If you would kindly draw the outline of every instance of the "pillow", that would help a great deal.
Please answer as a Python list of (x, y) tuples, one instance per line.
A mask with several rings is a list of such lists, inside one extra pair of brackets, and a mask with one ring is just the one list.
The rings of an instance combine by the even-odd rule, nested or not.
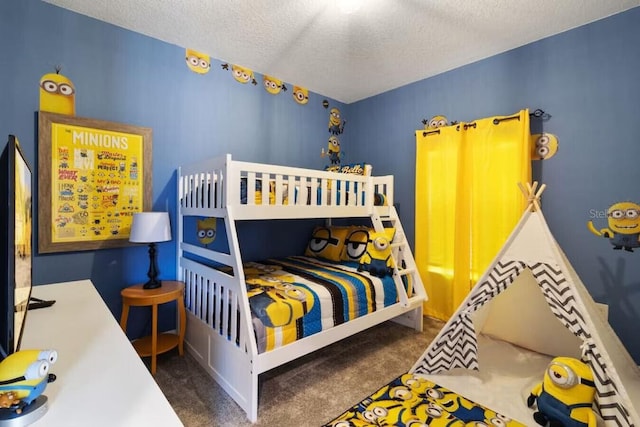
[(344, 261), (350, 261), (359, 262), (360, 258), (365, 254), (367, 244), (369, 240), (369, 234), (370, 228), (363, 226), (352, 226), (349, 231), (345, 240), (344, 247), (341, 254), (341, 259)]
[(385, 228), (384, 232), (379, 232), (373, 231), (369, 232), (369, 239), (366, 248), (365, 254), (361, 257), (357, 271), (368, 271), (371, 276), (383, 277), (392, 275), (394, 266), (394, 262), (392, 255), (391, 243), (395, 232), (394, 228)]
[[(361, 226), (352, 226), (345, 240), (344, 247), (340, 258), (344, 261), (350, 261), (359, 262), (367, 250), (367, 246), (373, 238), (371, 237), (375, 234), (375, 230), (372, 228)], [(395, 228), (391, 227), (386, 227), (384, 230), (384, 234), (379, 233), (387, 238), (390, 243), (393, 239), (395, 234)]]
[(321, 258), (332, 261), (340, 261), (343, 248), (350, 227), (344, 226), (334, 226), (326, 227), (316, 227), (313, 232), (310, 240), (305, 251), (306, 256)]

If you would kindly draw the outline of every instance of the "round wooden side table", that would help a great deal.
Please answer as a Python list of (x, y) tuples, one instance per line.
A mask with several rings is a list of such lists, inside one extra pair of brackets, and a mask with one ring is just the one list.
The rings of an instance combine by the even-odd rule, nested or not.
[[(152, 306), (152, 335), (132, 341), (132, 343), (137, 353), (142, 357), (151, 356), (151, 373), (155, 376), (156, 368), (156, 355), (169, 351), (177, 346), (181, 357), (185, 351), (183, 346), (186, 326), (186, 314), (184, 302), (184, 282), (163, 280), (161, 287), (153, 289), (143, 289), (142, 284), (137, 284), (126, 288), (121, 291), (123, 302), (123, 307), (120, 325), (125, 334), (130, 306)], [(158, 334), (158, 305), (176, 300), (179, 318), (176, 329), (179, 333), (164, 333)]]

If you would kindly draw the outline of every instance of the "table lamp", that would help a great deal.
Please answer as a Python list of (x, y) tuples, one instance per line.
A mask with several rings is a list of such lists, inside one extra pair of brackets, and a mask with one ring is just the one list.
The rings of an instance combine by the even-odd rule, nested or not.
[(129, 241), (135, 243), (149, 243), (149, 252), (150, 264), (148, 272), (149, 281), (143, 285), (143, 289), (154, 289), (161, 287), (161, 281), (157, 279), (158, 271), (155, 246), (157, 242), (162, 242), (171, 240), (171, 232), (168, 212), (139, 212), (133, 214)]

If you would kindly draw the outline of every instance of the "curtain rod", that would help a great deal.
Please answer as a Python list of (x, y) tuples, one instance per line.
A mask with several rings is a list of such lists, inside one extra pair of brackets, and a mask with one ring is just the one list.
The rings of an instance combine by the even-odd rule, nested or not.
[[(515, 116), (511, 116), (505, 117), (500, 119), (496, 118), (493, 121), (494, 124), (497, 125), (501, 122), (515, 119), (519, 120), (519, 115), (513, 115)], [(545, 113), (542, 109), (537, 109), (532, 112), (528, 114), (535, 118), (540, 118), (545, 117)]]
[[(529, 114), (530, 116), (536, 118), (546, 118), (550, 116), (541, 109), (537, 109), (530, 113)], [(519, 120), (519, 115), (512, 116), (508, 116), (500, 119), (496, 118), (493, 120), (493, 124), (497, 125), (503, 121), (507, 121), (515, 119)], [(433, 134), (441, 134), (439, 129), (429, 131), (423, 131), (423, 137)], [(477, 124), (474, 122), (463, 124), (464, 131), (470, 127), (475, 128)], [(457, 124), (456, 130), (460, 131), (460, 124)]]

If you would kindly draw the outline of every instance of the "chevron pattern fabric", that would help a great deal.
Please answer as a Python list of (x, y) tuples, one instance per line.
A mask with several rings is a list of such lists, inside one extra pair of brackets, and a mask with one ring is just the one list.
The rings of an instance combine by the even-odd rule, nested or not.
[(543, 292), (545, 298), (554, 314), (561, 322), (567, 328), (585, 343), (585, 348), (583, 356), (584, 361), (589, 364), (593, 372), (596, 385), (596, 406), (605, 422), (611, 421), (618, 426), (634, 426), (627, 410), (619, 401), (618, 397), (617, 386), (609, 374), (600, 351), (594, 342), (584, 317), (577, 307), (575, 296), (561, 269), (557, 266), (554, 267), (545, 263), (539, 263), (528, 266)]
[(457, 368), (464, 368), (478, 370), (477, 349), (477, 338), (471, 315), (504, 290), (514, 281), (525, 268), (525, 264), (519, 261), (498, 262), (485, 280), (476, 286), (467, 300), (463, 309), (459, 310), (458, 314), (447, 323), (438, 340), (433, 343), (418, 367), (415, 369), (415, 373), (424, 374), (435, 374)]
[(479, 370), (477, 351), (478, 347), (476, 334), (471, 315), (510, 286), (525, 268), (529, 268), (538, 283), (551, 310), (561, 323), (585, 343), (583, 360), (590, 365), (594, 375), (596, 386), (596, 406), (604, 420), (618, 426), (633, 427), (633, 423), (626, 408), (621, 404), (618, 395), (618, 388), (607, 367), (600, 350), (595, 343), (584, 316), (578, 306), (576, 295), (564, 274), (560, 266), (543, 263), (534, 263), (528, 264), (516, 260), (502, 259), (494, 265), (493, 269), (482, 282), (477, 285), (467, 299), (464, 305), (444, 327), (437, 340), (433, 342), (422, 359), (412, 372), (419, 374), (436, 374), (456, 368)]

